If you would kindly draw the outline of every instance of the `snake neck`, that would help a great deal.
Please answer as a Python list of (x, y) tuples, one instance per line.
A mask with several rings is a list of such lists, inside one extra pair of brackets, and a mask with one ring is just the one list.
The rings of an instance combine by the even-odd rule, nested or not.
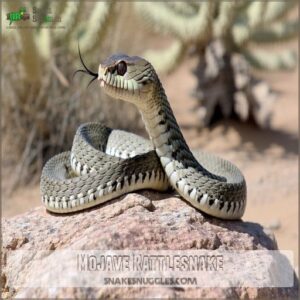
[(219, 177), (207, 171), (195, 158), (188, 146), (183, 136), (169, 103), (162, 84), (159, 82), (156, 86), (151, 98), (147, 102), (147, 106), (140, 109), (147, 131), (163, 167), (168, 174), (167, 166), (172, 162), (173, 170), (186, 169), (192, 168), (203, 175), (215, 179)]

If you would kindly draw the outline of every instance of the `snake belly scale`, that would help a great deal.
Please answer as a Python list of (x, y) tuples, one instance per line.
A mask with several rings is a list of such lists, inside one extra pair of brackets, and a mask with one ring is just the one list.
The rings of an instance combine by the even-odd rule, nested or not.
[(162, 85), (152, 65), (141, 57), (120, 54), (110, 56), (100, 64), (98, 73), (94, 73), (88, 70), (79, 70), (90, 74), (99, 80), (100, 86), (108, 96), (135, 104), (142, 115), (150, 141), (129, 132), (111, 129), (99, 123), (89, 123), (81, 125), (76, 132), (71, 151), (59, 154), (50, 159), (43, 168), (41, 179), (41, 187), (42, 201), (48, 210), (57, 213), (66, 213), (80, 210), (97, 205), (132, 191), (142, 189), (152, 189), (160, 191), (164, 191), (171, 187), (186, 201), (199, 210), (213, 216), (224, 219), (238, 219), (242, 217), (246, 206), (246, 182), (240, 170), (230, 162), (209, 153), (201, 152), (193, 153), (189, 148), (180, 130)]

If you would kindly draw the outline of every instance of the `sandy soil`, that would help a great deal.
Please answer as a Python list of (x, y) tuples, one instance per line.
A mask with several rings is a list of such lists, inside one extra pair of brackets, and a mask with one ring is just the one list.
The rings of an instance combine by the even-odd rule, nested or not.
[[(248, 204), (243, 220), (260, 223), (274, 231), (280, 249), (290, 250), (294, 252), (295, 265), (298, 263), (298, 83), (298, 74), (297, 70), (291, 73), (283, 73), (261, 74), (261, 77), (267, 80), (281, 94), (274, 106), (274, 116), (271, 130), (262, 130), (252, 125), (230, 120), (217, 124), (210, 129), (197, 130), (197, 117), (191, 113), (195, 101), (188, 96), (195, 85), (195, 78), (190, 74), (195, 64), (194, 59), (189, 59), (170, 76), (162, 79), (165, 88), (184, 135), (192, 149), (200, 148), (212, 152), (232, 161), (238, 165), (245, 175), (248, 188)], [(40, 204), (38, 186), (30, 186), (19, 190), (10, 197), (3, 200), (2, 212), (4, 217), (9, 217), (26, 211), (30, 208)]]

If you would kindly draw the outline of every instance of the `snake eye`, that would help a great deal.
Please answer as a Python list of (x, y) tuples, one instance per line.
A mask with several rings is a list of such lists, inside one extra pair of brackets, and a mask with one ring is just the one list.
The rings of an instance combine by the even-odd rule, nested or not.
[(123, 61), (122, 61), (118, 63), (117, 66), (117, 74), (122, 76), (126, 73), (127, 69), (127, 66), (125, 62)]

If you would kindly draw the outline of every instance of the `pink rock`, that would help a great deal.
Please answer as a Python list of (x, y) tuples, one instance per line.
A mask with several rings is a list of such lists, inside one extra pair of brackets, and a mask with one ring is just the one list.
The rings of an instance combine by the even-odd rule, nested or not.
[[(240, 221), (224, 221), (202, 214), (198, 211), (180, 199), (166, 194), (145, 191), (140, 194), (129, 194), (121, 198), (106, 203), (95, 208), (76, 213), (64, 215), (52, 214), (46, 211), (44, 207), (38, 207), (24, 214), (3, 220), (2, 277), (1, 275), (3, 297), (36, 298), (135, 298), (139, 299), (146, 298), (228, 298), (281, 299), (297, 297), (297, 279), (293, 288), (171, 288), (167, 287), (153, 288), (50, 288), (19, 288), (15, 290), (8, 286), (7, 278), (18, 275), (12, 266), (7, 263), (7, 257), (17, 249), (30, 250), (83, 249), (150, 249), (154, 250), (163, 249), (209, 249), (248, 250), (263, 249), (276, 250), (277, 246), (274, 236), (270, 233), (265, 232), (259, 224)], [(24, 277), (30, 270), (24, 269)]]

